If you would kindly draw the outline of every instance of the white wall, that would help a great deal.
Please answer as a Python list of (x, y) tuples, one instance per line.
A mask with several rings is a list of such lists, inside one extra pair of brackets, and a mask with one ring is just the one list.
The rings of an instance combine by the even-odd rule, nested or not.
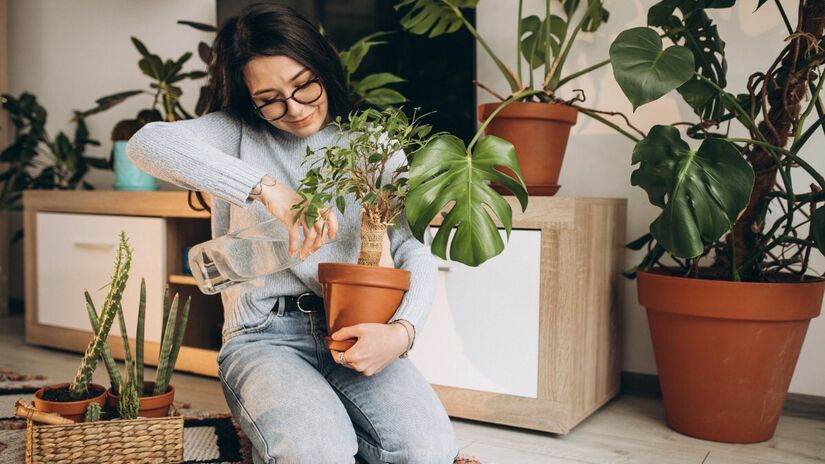
[[(643, 190), (630, 185), (632, 141), (582, 114), (572, 131), (560, 180), (560, 196), (600, 196), (628, 198), (628, 241), (644, 234), (659, 210), (650, 205)], [(718, 26), (721, 37), (726, 42), (729, 90), (744, 92), (748, 76), (753, 72), (767, 69), (780, 51), (787, 33), (771, 1), (753, 15), (755, 2), (739, 2), (730, 10), (714, 10), (711, 15)], [(639, 108), (635, 113), (615, 82), (609, 65), (580, 78), (559, 90), (563, 99), (572, 97), (571, 88), (583, 88), (587, 97), (584, 107), (623, 112), (631, 118), (635, 125), (645, 131), (653, 125), (695, 119), (690, 109), (676, 94)], [(606, 0), (611, 19), (595, 34), (582, 34), (572, 50), (566, 70), (575, 71), (606, 59), (610, 43), (623, 29), (645, 25), (647, 7), (658, 2), (653, 0)], [(625, 281), (623, 371), (655, 374), (655, 363), (644, 311), (637, 302), (635, 281)], [(515, 38), (517, 23), (517, 0), (480, 2), (477, 17), (478, 30), (501, 60), (515, 70)], [(825, 369), (820, 355), (825, 351), (825, 317), (818, 317), (811, 324), (790, 389), (791, 392), (825, 396)], [(506, 96), (509, 86), (484, 50), (478, 46), (477, 79)], [(818, 132), (808, 145), (808, 161), (820, 170), (825, 170), (825, 160), (820, 155), (825, 147), (822, 133)], [(545, 0), (524, 0), (524, 14), (543, 14)], [(638, 263), (643, 253), (627, 251), (626, 269)], [(825, 259), (814, 251), (815, 257), (812, 267), (820, 272), (825, 271)], [(796, 2), (782, 1), (791, 18), (796, 18)], [(478, 89), (479, 103), (495, 101), (485, 91)], [(541, 83), (543, 69), (538, 69), (535, 79)], [(809, 185), (801, 176), (795, 185)], [(552, 6), (561, 9), (555, 0)]]
[[(137, 64), (140, 56), (129, 38), (133, 35), (143, 42), (150, 51), (164, 59), (176, 59), (189, 50), (194, 54), (184, 67), (185, 71), (205, 68), (196, 52), (198, 42), (202, 40), (210, 44), (214, 35), (175, 23), (179, 20), (216, 24), (215, 0), (8, 0), (9, 65), (8, 70), (9, 93), (17, 96), (24, 91), (35, 94), (48, 113), (47, 130), (52, 138), (62, 129), (72, 139), (75, 125), (68, 123), (74, 109), (91, 109), (96, 99), (117, 92), (136, 89), (149, 89), (150, 78), (142, 74)], [(111, 148), (110, 133), (116, 122), (125, 118), (134, 118), (139, 110), (151, 106), (152, 96), (138, 95), (114, 108), (90, 117), (87, 122), (93, 138), (102, 142), (100, 147), (89, 146), (87, 156), (108, 157)], [(10, 294), (12, 298), (23, 298), (22, 245), (21, 241), (11, 249)], [(196, 81), (186, 80), (181, 82), (183, 93), (182, 104), (189, 112), (193, 112), (202, 80)], [(112, 171), (92, 170), (86, 179), (99, 189), (113, 189), (114, 177)], [(10, 224), (11, 234), (21, 227), (19, 215), (14, 215)], [(171, 184), (160, 182), (162, 190), (175, 188)]]

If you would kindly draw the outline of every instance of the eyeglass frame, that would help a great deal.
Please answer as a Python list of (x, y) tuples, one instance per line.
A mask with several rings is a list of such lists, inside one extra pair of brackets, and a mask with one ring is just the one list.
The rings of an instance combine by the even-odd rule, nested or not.
[[(267, 102), (260, 106), (257, 106), (253, 100), (252, 107), (256, 114), (261, 118), (267, 121), (274, 121), (282, 119), (289, 111), (287, 102), (290, 98), (304, 105), (313, 103), (322, 97), (324, 93), (324, 87), (321, 83), (320, 77), (316, 76), (293, 90), (290, 96), (286, 98), (275, 98)], [(299, 91), (314, 83), (318, 83), (321, 88), (321, 93), (313, 100), (304, 102), (295, 98), (295, 94)], [(268, 119), (262, 113), (261, 109), (269, 105), (280, 101), (286, 105), (286, 109), (282, 115), (276, 118)]]

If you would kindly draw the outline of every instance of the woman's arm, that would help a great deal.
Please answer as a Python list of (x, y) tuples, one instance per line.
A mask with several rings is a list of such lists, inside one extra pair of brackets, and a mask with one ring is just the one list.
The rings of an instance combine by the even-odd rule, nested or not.
[(241, 207), (246, 208), (254, 202), (250, 195), (255, 186), (268, 173), (238, 158), (241, 135), (241, 122), (225, 113), (218, 111), (194, 119), (171, 122), (152, 122), (141, 128), (127, 143), (126, 156), (138, 167), (153, 176), (191, 190), (203, 191)]

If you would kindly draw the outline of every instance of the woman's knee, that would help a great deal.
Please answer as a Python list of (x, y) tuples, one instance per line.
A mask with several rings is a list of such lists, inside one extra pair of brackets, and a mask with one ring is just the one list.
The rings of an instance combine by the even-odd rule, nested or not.
[(321, 440), (311, 434), (302, 434), (299, 429), (282, 435), (276, 444), (270, 444), (267, 450), (258, 450), (259, 454), (266, 464), (297, 464), (308, 463), (331, 464), (352, 464), (358, 450), (357, 441), (354, 433), (350, 434), (344, 431)]
[(404, 427), (391, 434), (383, 433), (381, 447), (388, 457), (396, 458), (390, 462), (401, 462), (409, 464), (452, 464), (459, 451), (456, 439), (450, 423), (448, 419), (446, 424), (433, 424), (431, 428), (424, 424), (414, 427)]

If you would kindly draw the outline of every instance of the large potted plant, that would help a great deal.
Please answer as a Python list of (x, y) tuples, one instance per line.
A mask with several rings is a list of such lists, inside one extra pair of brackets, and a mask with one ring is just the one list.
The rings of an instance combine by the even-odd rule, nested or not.
[[(562, 14), (553, 14), (552, 0), (546, 0), (544, 19), (534, 15), (522, 17), (522, 1), (518, 1), (517, 36), (512, 38), (518, 54), (515, 72), (502, 61), (463, 14), (461, 10), (475, 8), (479, 0), (403, 0), (396, 4), (395, 9), (410, 8), (400, 22), (407, 31), (432, 37), (466, 28), (491, 58), (510, 86), (510, 95), (505, 98), (481, 83), (476, 83), (503, 102), (516, 97), (515, 101), (493, 119), (493, 114), (503, 103), (491, 103), (478, 106), (479, 121), (493, 120), (488, 126), (487, 133), (498, 136), (514, 144), (529, 193), (535, 195), (554, 195), (560, 187), (558, 181), (570, 129), (576, 122), (579, 111), (606, 123), (599, 111), (575, 106), (575, 101), (583, 101), (583, 95), (579, 93), (564, 99), (558, 92), (560, 87), (578, 77), (608, 64), (609, 59), (563, 76), (563, 69), (572, 46), (580, 32), (595, 32), (609, 17), (600, 0), (565, 0), (556, 6)], [(542, 67), (544, 78), (539, 82), (534, 82), (533, 71)], [(496, 187), (499, 192), (506, 194), (509, 189)], [(522, 71), (522, 61), (526, 63), (526, 77)]]
[[(414, 114), (411, 120), (398, 108), (390, 107), (384, 110), (369, 109), (350, 115), (345, 123), (340, 117), (334, 121), (341, 135), (348, 137), (348, 143), (323, 149), (322, 153), (308, 151), (307, 160), (311, 165), (298, 190), (302, 200), (295, 207), (311, 228), (323, 209), (336, 205), (343, 214), (349, 199), (361, 207), (361, 247), (357, 264), (339, 263), (319, 263), (318, 275), (323, 288), (329, 333), (362, 322), (386, 323), (397, 309), (409, 285), (409, 271), (379, 266), (384, 235), (388, 227), (395, 227), (404, 214), (415, 237), (425, 243), (425, 232), (431, 222), (446, 207), (451, 206), (432, 242), (432, 253), (445, 259), (453, 259), (475, 267), (499, 253), (505, 247), (488, 208), (500, 219), (509, 236), (512, 220), (511, 206), (488, 185), (491, 180), (506, 186), (519, 198), (522, 208), (526, 208), (527, 195), (512, 144), (493, 136), (480, 137), (480, 130), (468, 147), (454, 135), (440, 133), (430, 136), (431, 127), (420, 123), (420, 117)], [(331, 349), (344, 351), (353, 344), (354, 340), (326, 340)], [(496, 168), (507, 168), (513, 173), (511, 177)]]
[[(724, 44), (706, 10), (733, 6), (734, 0), (666, 0), (649, 8), (648, 26), (622, 31), (609, 48), (615, 78), (635, 108), (677, 89), (699, 118), (685, 129), (688, 137), (702, 141), (697, 149), (684, 140), (675, 126), (656, 125), (634, 146), (632, 162), (637, 165), (630, 182), (646, 191), (651, 203), (663, 210), (650, 226), (650, 232), (627, 246), (631, 249), (647, 249), (643, 261), (627, 274), (638, 278), (639, 302), (646, 307), (668, 424), (679, 432), (710, 440), (747, 443), (767, 440), (773, 435), (809, 322), (820, 313), (825, 283), (809, 266), (812, 251), (825, 252), (825, 178), (804, 159), (806, 143), (825, 121), (818, 99), (825, 80), (821, 74), (825, 2), (800, 1), (797, 29), (793, 29), (780, 2), (774, 3), (791, 34), (768, 69), (751, 75), (744, 94), (734, 95), (727, 90)], [(800, 185), (791, 173), (800, 169), (812, 182)], [(749, 136), (731, 137), (730, 126), (740, 125)], [(665, 49), (661, 37), (674, 43)]]
[(76, 421), (82, 421), (89, 403), (95, 402), (104, 405), (106, 392), (105, 387), (90, 382), (96, 368), (98, 359), (105, 348), (109, 331), (119, 310), (131, 263), (132, 253), (125, 234), (121, 232), (115, 263), (115, 267), (109, 285), (109, 290), (102, 307), (99, 322), (88, 345), (74, 380), (69, 383), (56, 384), (43, 387), (35, 393), (34, 404), (38, 411), (55, 413)]

